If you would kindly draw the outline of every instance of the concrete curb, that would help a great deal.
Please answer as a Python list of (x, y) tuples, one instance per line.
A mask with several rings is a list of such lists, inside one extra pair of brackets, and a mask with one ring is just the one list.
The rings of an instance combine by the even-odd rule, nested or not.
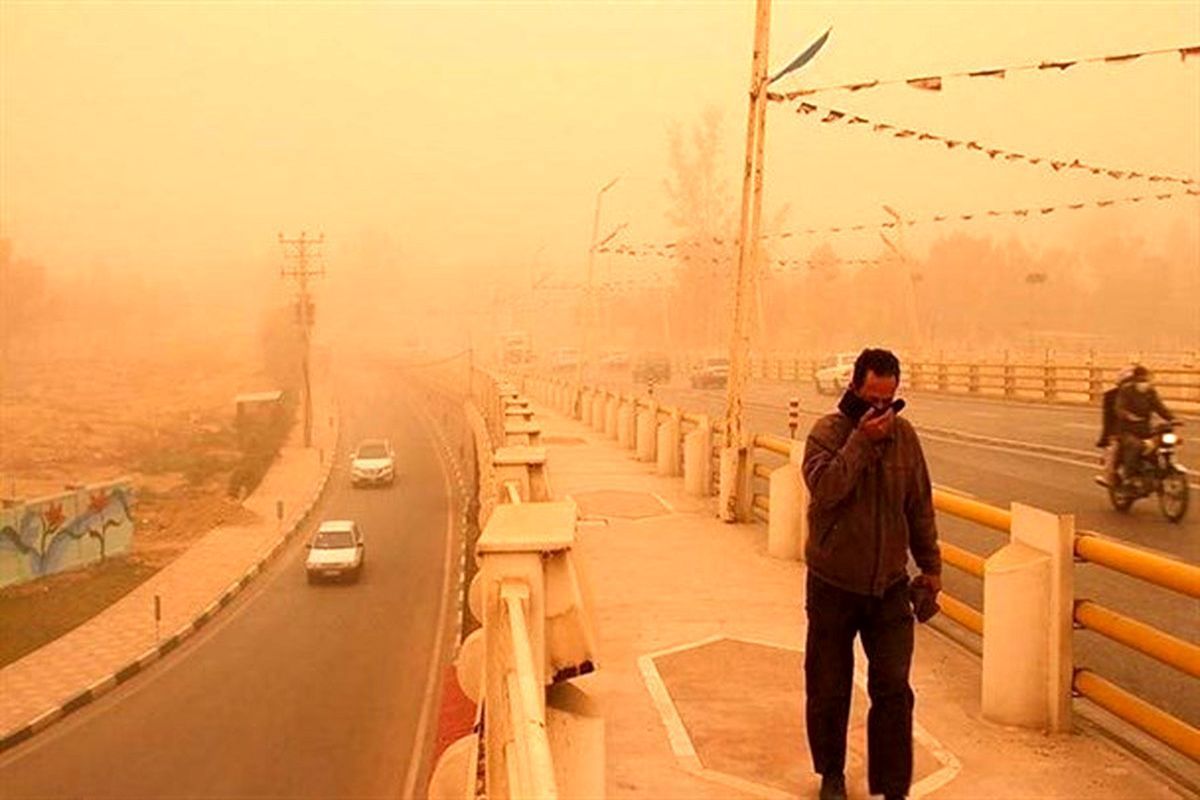
[(341, 421), (335, 405), (333, 412), (334, 430), (333, 447), (313, 495), (291, 527), (282, 533), (268, 552), (222, 592), (218, 597), (188, 623), (180, 627), (176, 632), (112, 674), (89, 686), (59, 706), (45, 711), (24, 725), (0, 735), (0, 754), (26, 741), (66, 716), (98, 699), (144, 670), (170, 652), (178, 648), (180, 644), (207, 624), (262, 572), (282, 552), (289, 541), (309, 520), (313, 510), (323, 496), (336, 462), (341, 433)]

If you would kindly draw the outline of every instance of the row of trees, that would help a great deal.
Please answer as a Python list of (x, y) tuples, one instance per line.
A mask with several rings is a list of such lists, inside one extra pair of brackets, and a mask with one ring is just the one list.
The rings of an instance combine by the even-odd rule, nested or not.
[[(1021, 238), (951, 230), (905, 262), (881, 243), (872, 265), (847, 264), (837, 240), (820, 242), (800, 256), (808, 263), (786, 271), (763, 266), (757, 303), (758, 348), (827, 351), (857, 348), (870, 342), (886, 342), (907, 350), (1020, 349), (1049, 347), (1108, 350), (1191, 350), (1200, 347), (1200, 227), (1194, 218), (1180, 215), (1163, 235), (1149, 240), (1127, 216), (1078, 230), (1069, 246), (1037, 246)], [(736, 200), (728, 182), (721, 179), (721, 120), (712, 110), (687, 130), (676, 128), (668, 134), (667, 218), (676, 231), (677, 251), (691, 257), (674, 261), (673, 280), (664, 292), (631, 293), (612, 302), (617, 326), (626, 325), (634, 338), (671, 336), (670, 347), (723, 349), (728, 343), (735, 252)], [(786, 208), (763, 226), (765, 234), (783, 229), (788, 214)], [(764, 263), (780, 257), (797, 258), (794, 250), (788, 254), (764, 252)]]

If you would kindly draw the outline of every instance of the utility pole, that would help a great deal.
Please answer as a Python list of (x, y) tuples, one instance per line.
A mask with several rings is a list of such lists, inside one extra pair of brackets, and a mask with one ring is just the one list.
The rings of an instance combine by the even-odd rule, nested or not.
[(737, 521), (739, 500), (744, 507), (748, 498), (742, 498), (746, 478), (743, 394), (749, 356), (749, 306), (754, 296), (761, 206), (763, 137), (765, 126), (767, 71), (770, 13), (770, 0), (757, 0), (755, 32), (750, 89), (737, 261), (725, 422), (720, 467), (721, 501), (719, 511), (722, 519), (729, 522)]
[(746, 142), (733, 316), (730, 350), (730, 364), (719, 478), (719, 514), (725, 522), (750, 519), (750, 470), (745, 432), (743, 395), (748, 372), (750, 349), (750, 318), (758, 277), (761, 222), (767, 88), (772, 82), (802, 67), (816, 55), (829, 37), (828, 30), (771, 79), (767, 74), (770, 19), (770, 0), (756, 0), (756, 18)]
[[(312, 404), (309, 362), (312, 324), (314, 307), (308, 291), (308, 278), (325, 275), (323, 263), (318, 270), (310, 267), (310, 249), (315, 250), (324, 242), (323, 232), (315, 239), (308, 238), (303, 230), (297, 239), (287, 239), (279, 232), (278, 240), (284, 250), (285, 265), (281, 267), (280, 277), (295, 279), (298, 287), (297, 314), (303, 337), (302, 367), (303, 389), (303, 415), (304, 447), (311, 447), (312, 415)], [(286, 266), (289, 262), (295, 266)]]

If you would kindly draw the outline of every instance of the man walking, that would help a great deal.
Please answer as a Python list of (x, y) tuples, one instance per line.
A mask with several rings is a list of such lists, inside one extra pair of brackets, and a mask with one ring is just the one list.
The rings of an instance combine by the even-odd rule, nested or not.
[[(806, 607), (808, 623), (805, 663), (807, 733), (815, 771), (822, 776), (820, 800), (846, 798), (845, 778), (846, 742), (853, 682), (855, 636), (860, 635), (868, 661), (868, 780), (870, 792), (891, 800), (906, 797), (912, 780), (912, 713), (914, 697), (908, 680), (915, 636), (911, 597), (925, 596), (924, 606), (931, 606), (940, 588), (941, 563), (929, 475), (916, 432), (893, 405), (900, 378), (900, 361), (888, 350), (866, 348), (856, 360), (851, 384), (835, 412), (817, 420), (807, 439), (802, 469), (811, 497), (808, 510), (809, 534), (805, 552), (808, 567)], [(921, 573), (910, 588), (907, 564), (910, 550)]]

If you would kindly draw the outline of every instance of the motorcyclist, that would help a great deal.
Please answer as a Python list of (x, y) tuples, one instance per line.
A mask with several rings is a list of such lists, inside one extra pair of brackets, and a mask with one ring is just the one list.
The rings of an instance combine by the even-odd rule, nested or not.
[(1126, 478), (1136, 474), (1138, 467), (1144, 440), (1151, 438), (1153, 434), (1151, 422), (1154, 413), (1168, 421), (1174, 421), (1175, 417), (1162, 401), (1154, 387), (1150, 370), (1139, 364), (1133, 367), (1130, 377), (1117, 391), (1115, 403), (1115, 415), (1119, 440), (1117, 462), (1123, 467)]
[(1117, 472), (1119, 439), (1116, 411), (1116, 400), (1119, 389), (1130, 380), (1133, 374), (1134, 365), (1127, 365), (1118, 373), (1115, 385), (1103, 393), (1102, 404), (1102, 429), (1095, 446), (1105, 449), (1102, 474), (1095, 477), (1097, 483), (1106, 487), (1115, 487), (1118, 482)]

